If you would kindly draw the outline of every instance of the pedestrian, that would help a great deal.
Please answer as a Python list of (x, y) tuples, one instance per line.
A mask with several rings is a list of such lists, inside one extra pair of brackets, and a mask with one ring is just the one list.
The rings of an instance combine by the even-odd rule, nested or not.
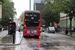
[(73, 28), (73, 26), (71, 29), (70, 36), (72, 36)]
[(74, 28), (73, 30), (73, 26), (71, 29), (71, 32), (73, 32)]

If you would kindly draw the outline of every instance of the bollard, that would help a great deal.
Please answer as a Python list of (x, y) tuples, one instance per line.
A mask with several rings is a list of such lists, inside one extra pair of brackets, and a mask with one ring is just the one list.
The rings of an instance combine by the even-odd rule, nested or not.
[(13, 33), (13, 44), (15, 44), (15, 33)]

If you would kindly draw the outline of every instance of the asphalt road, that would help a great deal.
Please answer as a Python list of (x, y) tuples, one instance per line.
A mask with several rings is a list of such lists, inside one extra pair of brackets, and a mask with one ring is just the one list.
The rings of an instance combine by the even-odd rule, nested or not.
[[(23, 37), (21, 41), (20, 45), (0, 45), (0, 50), (75, 50), (75, 38), (68, 36), (56, 33), (55, 34), (51, 33), (47, 33), (43, 32), (42, 31), (41, 36), (40, 38), (25, 38)], [(4, 33), (1, 35), (5, 34), (5, 35), (0, 37), (2, 38), (6, 35), (5, 33), (7, 32)]]

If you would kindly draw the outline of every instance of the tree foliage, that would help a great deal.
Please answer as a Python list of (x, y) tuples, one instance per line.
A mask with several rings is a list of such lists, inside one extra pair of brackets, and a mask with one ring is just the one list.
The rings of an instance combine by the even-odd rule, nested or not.
[(45, 21), (43, 21), (45, 20), (41, 18), (41, 25), (43, 25)]
[(51, 3), (49, 0), (48, 2), (50, 5), (54, 5), (52, 7), (53, 10), (51, 11), (56, 11), (57, 12), (58, 10), (59, 13), (62, 12), (66, 13), (69, 17), (71, 17), (75, 16), (75, 0), (54, 0), (54, 3), (52, 4)]
[(49, 3), (52, 3), (48, 0), (47, 0), (49, 4), (54, 6), (52, 8), (54, 9), (51, 11), (58, 11), (59, 13), (62, 12), (66, 13), (70, 20), (70, 34), (71, 34), (72, 22), (72, 18), (75, 17), (75, 0), (54, 0), (54, 3), (52, 4)]
[(58, 23), (60, 19), (59, 14), (58, 12), (53, 12), (52, 9), (53, 11), (52, 6), (53, 5), (50, 5), (47, 3), (44, 8), (43, 10), (42, 8), (41, 14), (41, 18), (45, 20), (45, 24), (48, 26), (50, 25), (50, 21), (52, 24), (54, 22)]
[(0, 2), (4, 3), (4, 0), (0, 0)]
[(4, 3), (2, 7), (2, 22), (1, 22), (3, 26), (7, 26), (8, 24), (9, 19), (10, 17), (13, 22), (14, 15), (16, 14), (14, 7), (14, 3), (12, 2), (9, 1), (11, 0), (4, 0)]
[(24, 18), (24, 12), (22, 12), (20, 16), (21, 18), (21, 22), (23, 22)]

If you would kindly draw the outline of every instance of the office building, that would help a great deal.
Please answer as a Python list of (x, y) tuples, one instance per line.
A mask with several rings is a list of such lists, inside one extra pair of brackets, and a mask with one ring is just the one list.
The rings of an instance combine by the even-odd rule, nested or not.
[(44, 6), (44, 2), (45, 4), (46, 0), (34, 0), (34, 10), (40, 10), (40, 12), (42, 8), (43, 10)]

